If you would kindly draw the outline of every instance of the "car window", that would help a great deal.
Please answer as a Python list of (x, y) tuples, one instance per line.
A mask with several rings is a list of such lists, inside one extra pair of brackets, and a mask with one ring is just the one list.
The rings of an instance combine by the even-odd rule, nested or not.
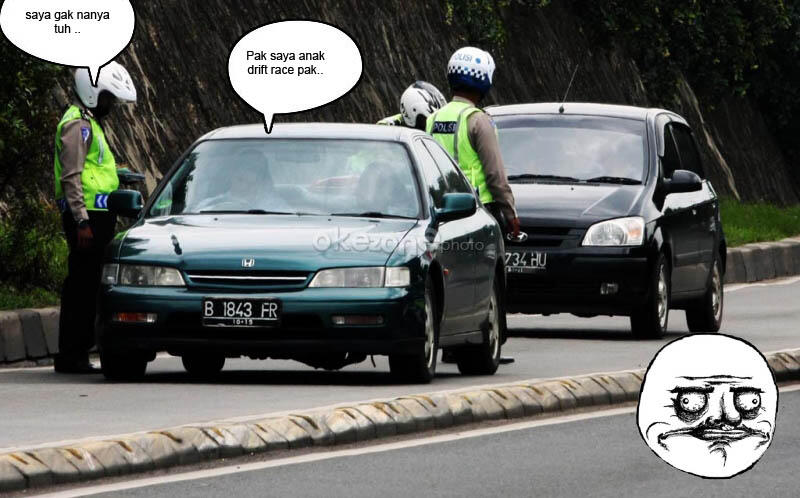
[(433, 157), (440, 171), (444, 177), (447, 185), (447, 192), (452, 193), (472, 193), (473, 190), (470, 184), (448, 153), (443, 150), (440, 146), (431, 140), (424, 140), (423, 143)]
[(443, 197), (447, 190), (447, 184), (445, 179), (428, 150), (424, 147), (420, 141), (416, 141), (414, 147), (421, 166), (427, 188), (435, 208), (441, 208), (443, 204)]
[(149, 215), (156, 216), (210, 212), (237, 212), (258, 211), (331, 215), (357, 215), (363, 213), (378, 213), (389, 216), (417, 218), (420, 212), (419, 199), (413, 168), (407, 148), (400, 143), (365, 140), (291, 139), (234, 139), (202, 141), (187, 156), (153, 202)]
[(662, 173), (664, 178), (671, 178), (674, 171), (681, 168), (680, 161), (672, 131), (672, 124), (667, 124), (664, 129), (664, 156), (661, 160), (662, 168)]
[(643, 181), (646, 173), (646, 157), (645, 122), (640, 120), (600, 116), (574, 115), (525, 115), (519, 116), (499, 116), (495, 119), (498, 129), (499, 144), (510, 183), (538, 178), (568, 177), (580, 181), (599, 179), (623, 179), (634, 183)]
[(702, 169), (702, 165), (696, 145), (690, 129), (685, 126), (677, 124), (673, 124), (672, 131), (677, 147), (681, 162), (681, 168), (691, 171), (697, 174), (702, 178), (704, 177)]

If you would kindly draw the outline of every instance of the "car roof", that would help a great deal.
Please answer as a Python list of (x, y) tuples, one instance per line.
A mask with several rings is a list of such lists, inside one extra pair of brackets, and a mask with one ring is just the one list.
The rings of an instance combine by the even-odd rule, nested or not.
[[(639, 120), (646, 120), (648, 116), (664, 113), (680, 117), (676, 114), (662, 109), (608, 104), (568, 102), (564, 103), (553, 102), (549, 103), (534, 103), (492, 106), (488, 107), (484, 111), (493, 116), (502, 116), (536, 114), (586, 115), (615, 117)], [(563, 114), (559, 110), (563, 104)]]
[(308, 122), (310, 123), (276, 123), (268, 136), (265, 131), (264, 123), (231, 126), (216, 129), (203, 136), (200, 140), (260, 138), (279, 139), (283, 138), (298, 139), (355, 139), (406, 142), (419, 135), (426, 135), (422, 131), (408, 127), (366, 124), (332, 123)]

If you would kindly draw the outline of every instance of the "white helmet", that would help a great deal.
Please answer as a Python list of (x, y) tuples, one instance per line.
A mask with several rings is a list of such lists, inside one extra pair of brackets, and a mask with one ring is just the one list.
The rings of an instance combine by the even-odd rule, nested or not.
[(450, 58), (447, 68), (447, 78), (452, 90), (464, 90), (475, 91), (482, 95), (486, 94), (491, 87), (495, 65), (493, 58), (488, 52), (474, 47), (464, 47), (457, 50)]
[(136, 89), (127, 70), (121, 65), (113, 61), (101, 68), (99, 74), (96, 87), (92, 84), (90, 74), (88, 68), (80, 68), (75, 71), (75, 89), (81, 102), (87, 107), (91, 109), (97, 107), (99, 94), (103, 91), (107, 91), (114, 95), (118, 100), (126, 102), (136, 102), (137, 98)]
[[(424, 126), (424, 121), (432, 114), (446, 104), (446, 100), (442, 93), (433, 85), (424, 81), (417, 81), (407, 88), (402, 95), (400, 101), (400, 105), (402, 117), (405, 123), (409, 127), (418, 127), (418, 125)], [(419, 124), (420, 116), (424, 120)]]

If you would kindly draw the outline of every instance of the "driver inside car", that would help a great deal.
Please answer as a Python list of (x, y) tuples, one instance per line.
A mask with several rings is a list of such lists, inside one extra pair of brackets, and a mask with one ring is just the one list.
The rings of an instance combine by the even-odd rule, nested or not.
[(231, 162), (233, 168), (226, 172), (221, 180), (225, 186), (220, 193), (200, 202), (194, 210), (199, 211), (238, 211), (261, 210), (271, 212), (284, 212), (289, 213), (293, 211), (286, 201), (276, 191), (270, 169), (269, 160), (259, 149), (249, 148), (238, 153)]

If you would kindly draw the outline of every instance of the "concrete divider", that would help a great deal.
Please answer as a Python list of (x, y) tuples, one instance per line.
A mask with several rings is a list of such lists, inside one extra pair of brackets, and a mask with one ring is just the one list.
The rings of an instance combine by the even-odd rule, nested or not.
[(763, 243), (754, 243), (730, 249), (727, 252), (725, 283), (748, 283), (800, 274), (800, 237), (794, 237), (775, 242)]
[[(476, 422), (507, 420), (548, 415), (593, 407), (605, 407), (637, 400), (644, 374), (644, 369), (537, 381), (526, 381), (471, 390), (408, 396), (382, 401), (375, 401), (327, 410), (302, 412), (288, 415), (243, 421), (222, 421), (211, 424), (199, 424), (51, 447), (18, 450), (0, 455), (0, 492), (37, 488), (64, 483), (137, 473), (214, 460), (281, 450), (344, 444), (384, 437), (443, 429)], [(800, 379), (800, 348), (767, 355), (768, 363), (779, 381)]]

